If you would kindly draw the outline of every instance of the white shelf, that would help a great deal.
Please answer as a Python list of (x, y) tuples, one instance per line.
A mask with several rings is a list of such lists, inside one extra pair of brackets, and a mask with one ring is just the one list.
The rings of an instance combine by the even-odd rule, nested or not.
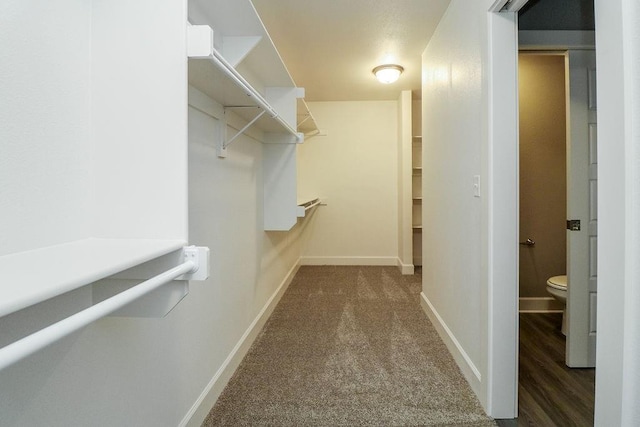
[(249, 122), (261, 112), (265, 111), (264, 115), (255, 122), (255, 126), (266, 132), (279, 133), (286, 133), (296, 137), (296, 143), (300, 139), (296, 129), (284, 118), (280, 114), (268, 101), (227, 63), (222, 59), (217, 51), (213, 50), (210, 57), (202, 58), (189, 58), (189, 83), (226, 108), (231, 107), (233, 112)]
[(0, 317), (78, 288), (182, 248), (185, 244), (183, 240), (119, 239), (106, 239), (90, 238), (72, 242), (0, 257), (0, 270), (3, 275), (2, 297), (0, 301)]
[[(0, 91), (5, 99), (11, 99), (11, 107), (2, 118), (12, 126), (1, 126), (0, 184), (0, 316), (40, 302), (180, 248), (188, 237), (187, 186), (187, 89), (185, 11), (183, 2), (165, 2), (111, 0), (104, 2), (62, 2), (52, 9), (40, 2), (32, 3), (7, 23), (7, 37), (0, 37), (0, 49), (13, 58), (0, 68)], [(43, 37), (50, 43), (41, 50)], [(53, 68), (42, 69), (42, 63), (50, 64)]]
[(321, 204), (321, 200), (317, 197), (307, 198), (298, 199), (297, 204), (297, 218), (303, 218), (306, 216), (306, 212), (311, 209)]
[[(317, 127), (303, 100), (305, 90), (297, 88), (265, 28), (249, 0), (241, 0), (232, 2), (216, 0), (189, 0), (189, 7), (189, 41), (189, 84), (196, 88), (224, 107), (258, 107), (266, 113), (253, 124), (265, 132), (293, 134), (297, 141), (272, 139), (262, 142), (302, 142), (302, 134), (317, 131)], [(233, 112), (249, 122), (260, 112), (252, 108), (233, 108)]]
[[(255, 126), (266, 132), (290, 134), (298, 138), (297, 131), (286, 120), (282, 119), (278, 112), (265, 99), (262, 103), (256, 95), (261, 96), (254, 88), (252, 92), (243, 89), (229, 77), (229, 73), (219, 66), (214, 65), (211, 58), (189, 59), (189, 83), (225, 107), (232, 107), (233, 112), (248, 122), (252, 120), (261, 110), (266, 111), (264, 115), (256, 121)], [(256, 107), (254, 108), (237, 108), (239, 107)], [(260, 105), (266, 103), (266, 108)]]
[(214, 46), (250, 83), (254, 87), (261, 92), (267, 87), (296, 87), (294, 82), (250, 0), (188, 0), (188, 21), (195, 25), (208, 25), (215, 31)]
[[(251, 137), (266, 144), (262, 153), (264, 196), (264, 231), (289, 231), (297, 222), (298, 207), (296, 203), (297, 190), (296, 143), (303, 142), (305, 132), (314, 134), (318, 127), (303, 100), (304, 90), (296, 86), (250, 0), (188, 0), (188, 57), (188, 80), (191, 87), (190, 94), (198, 92), (204, 94), (197, 103), (206, 105), (208, 99), (216, 112), (206, 113), (222, 122), (223, 136), (212, 136), (219, 151), (218, 156), (222, 158), (227, 156), (226, 149), (236, 137), (252, 129)], [(229, 136), (229, 127), (233, 128), (239, 133)], [(195, 107), (190, 98), (189, 103)]]
[(413, 176), (412, 181), (413, 206), (412, 211), (412, 218), (413, 222), (412, 226), (413, 240), (413, 262), (415, 266), (422, 265), (422, 205), (423, 201), (422, 192), (422, 185), (421, 181), (423, 174), (422, 159), (422, 142), (421, 127), (416, 117), (420, 117), (420, 109), (414, 101), (412, 104), (412, 121), (411, 125), (413, 132), (417, 133), (412, 136), (412, 161), (415, 162), (412, 171)]

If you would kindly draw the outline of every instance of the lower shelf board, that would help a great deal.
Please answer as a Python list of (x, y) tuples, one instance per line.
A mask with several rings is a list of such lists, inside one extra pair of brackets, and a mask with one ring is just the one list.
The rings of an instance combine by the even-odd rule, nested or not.
[(180, 249), (187, 243), (182, 240), (122, 239), (88, 238), (71, 242), (3, 256), (0, 257), (0, 270), (4, 284), (0, 293), (0, 317), (89, 284), (135, 266)]
[(298, 218), (303, 218), (306, 216), (306, 212), (316, 206), (320, 205), (321, 201), (317, 196), (312, 198), (306, 198), (298, 199), (297, 204), (296, 212)]

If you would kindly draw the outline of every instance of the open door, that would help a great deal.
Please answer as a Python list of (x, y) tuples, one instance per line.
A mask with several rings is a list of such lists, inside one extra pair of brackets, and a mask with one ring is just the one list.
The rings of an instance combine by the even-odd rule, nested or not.
[(566, 364), (570, 367), (595, 367), (596, 341), (597, 259), (597, 141), (596, 56), (594, 50), (569, 50), (569, 87), (567, 151), (567, 265), (568, 285), (567, 308), (568, 325), (566, 353)]

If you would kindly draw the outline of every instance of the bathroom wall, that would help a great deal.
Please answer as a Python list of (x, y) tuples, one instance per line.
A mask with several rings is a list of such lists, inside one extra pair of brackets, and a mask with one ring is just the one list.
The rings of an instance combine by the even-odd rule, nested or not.
[(397, 265), (398, 257), (398, 176), (398, 138), (397, 127), (398, 101), (354, 101), (350, 102), (310, 102), (309, 107), (326, 136), (316, 136), (298, 147), (298, 169), (299, 195), (316, 195), (325, 199), (327, 205), (318, 207), (311, 215), (305, 238), (306, 245), (301, 260), (302, 264), (393, 265)]
[(546, 291), (546, 281), (550, 276), (566, 274), (566, 140), (565, 55), (521, 53), (519, 57), (520, 133), (520, 241), (530, 238), (535, 241), (535, 246), (520, 246), (520, 280), (519, 289), (521, 298), (540, 297), (550, 297)]

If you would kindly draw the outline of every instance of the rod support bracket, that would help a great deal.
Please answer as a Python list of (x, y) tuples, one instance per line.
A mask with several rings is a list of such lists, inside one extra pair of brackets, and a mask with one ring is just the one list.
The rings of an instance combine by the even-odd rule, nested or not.
[(188, 246), (183, 248), (183, 257), (184, 261), (192, 261), (194, 265), (191, 271), (177, 278), (176, 280), (196, 280), (200, 281), (205, 280), (210, 276), (209, 248), (207, 247)]

